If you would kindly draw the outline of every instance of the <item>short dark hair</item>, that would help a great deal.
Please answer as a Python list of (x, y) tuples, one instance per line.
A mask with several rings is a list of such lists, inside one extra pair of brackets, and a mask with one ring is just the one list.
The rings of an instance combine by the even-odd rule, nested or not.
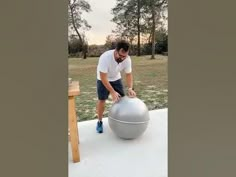
[(124, 40), (121, 40), (117, 42), (116, 46), (116, 50), (119, 51), (121, 49), (123, 49), (126, 53), (129, 49), (129, 43), (128, 42)]

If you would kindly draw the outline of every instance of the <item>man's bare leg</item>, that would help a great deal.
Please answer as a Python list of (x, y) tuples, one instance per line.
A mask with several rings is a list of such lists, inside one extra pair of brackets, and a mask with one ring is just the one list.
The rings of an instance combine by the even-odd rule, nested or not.
[(98, 100), (97, 103), (97, 108), (96, 106), (97, 110), (96, 109), (97, 112), (98, 120), (102, 121), (103, 114), (105, 109), (105, 100)]
[(102, 123), (103, 125), (102, 121), (103, 115), (105, 108), (105, 100), (99, 100), (97, 101), (97, 105), (96, 109), (97, 108), (96, 110), (98, 118), (98, 121), (96, 129), (98, 133), (103, 133), (103, 127)]

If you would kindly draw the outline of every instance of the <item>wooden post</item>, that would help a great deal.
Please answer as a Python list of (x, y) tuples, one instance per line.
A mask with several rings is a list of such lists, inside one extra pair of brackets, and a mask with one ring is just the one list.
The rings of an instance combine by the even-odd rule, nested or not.
[(80, 160), (79, 145), (79, 137), (77, 123), (76, 109), (75, 100), (75, 96), (79, 95), (79, 83), (74, 81), (69, 87), (68, 104), (68, 112), (69, 124), (70, 136), (70, 140), (72, 151), (73, 162), (79, 162)]

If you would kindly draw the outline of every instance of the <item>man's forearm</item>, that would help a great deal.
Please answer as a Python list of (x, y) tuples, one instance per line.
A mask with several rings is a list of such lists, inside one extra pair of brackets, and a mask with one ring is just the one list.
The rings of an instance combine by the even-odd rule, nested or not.
[(110, 93), (114, 92), (114, 89), (113, 88), (107, 79), (101, 79), (101, 80), (103, 84), (107, 89)]
[(109, 82), (105, 73), (100, 73), (101, 80), (103, 84), (107, 89), (110, 93), (114, 92), (114, 90), (110, 83)]
[(132, 88), (133, 90), (133, 78), (132, 73), (128, 73), (130, 74), (126, 74), (126, 80), (128, 88)]

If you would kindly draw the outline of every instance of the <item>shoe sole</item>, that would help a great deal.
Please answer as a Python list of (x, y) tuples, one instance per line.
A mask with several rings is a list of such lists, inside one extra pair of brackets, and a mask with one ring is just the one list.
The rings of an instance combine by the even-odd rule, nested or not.
[(97, 133), (103, 133), (103, 131), (97, 131)]

